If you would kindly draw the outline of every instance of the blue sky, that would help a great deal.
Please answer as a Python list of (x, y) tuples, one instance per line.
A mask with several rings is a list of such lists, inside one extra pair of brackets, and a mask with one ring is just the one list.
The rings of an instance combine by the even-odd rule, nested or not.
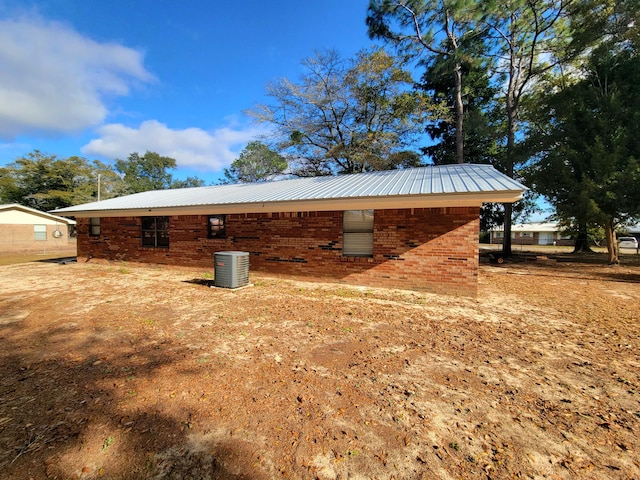
[(262, 130), (242, 112), (265, 100), (265, 84), (283, 77), (295, 80), (301, 71), (300, 62), (320, 49), (335, 48), (346, 58), (374, 43), (367, 36), (365, 21), (368, 0), (246, 0), (242, 2), (191, 0), (0, 0), (0, 166), (36, 149), (63, 157), (75, 155), (106, 161), (127, 157), (130, 152), (155, 151), (178, 160), (177, 178), (196, 175), (208, 182), (216, 180), (224, 167), (229, 166), (248, 142), (259, 137)]

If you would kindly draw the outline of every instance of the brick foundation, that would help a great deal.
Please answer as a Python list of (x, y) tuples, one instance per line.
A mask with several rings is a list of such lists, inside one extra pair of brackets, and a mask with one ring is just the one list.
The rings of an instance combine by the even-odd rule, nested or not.
[(89, 218), (77, 218), (78, 256), (108, 259), (191, 266), (213, 269), (213, 253), (220, 251), (234, 250), (250, 252), (250, 270), (274, 274), (336, 279), (355, 284), (411, 289), (468, 296), (477, 295), (479, 212), (478, 207), (450, 207), (446, 208), (377, 210), (374, 214), (374, 257), (346, 257), (342, 255), (342, 212), (294, 212), (226, 215), (226, 239), (208, 239), (207, 215), (171, 216), (169, 230), (170, 248), (141, 248), (141, 225), (139, 217), (103, 217), (100, 223), (101, 235), (89, 236)]

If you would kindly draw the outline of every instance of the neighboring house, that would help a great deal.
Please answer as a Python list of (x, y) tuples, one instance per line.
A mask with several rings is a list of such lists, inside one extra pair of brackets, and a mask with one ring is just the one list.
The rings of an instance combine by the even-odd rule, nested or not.
[(58, 210), (54, 213), (76, 217), (78, 224), (78, 255), (82, 257), (186, 265), (213, 269), (213, 254), (222, 251), (244, 251), (250, 253), (250, 269), (267, 273), (333, 279), (364, 285), (413, 289), (472, 296), (477, 295), (479, 214), (483, 202), (515, 202), (527, 188), (487, 165), (463, 164), (335, 176), (315, 177), (251, 184), (240, 184), (145, 192)]
[(0, 205), (0, 252), (21, 252), (44, 253), (56, 250), (75, 249), (75, 238), (71, 238), (71, 234), (75, 231), (75, 221), (17, 204)]
[[(547, 245), (570, 246), (574, 246), (574, 241), (571, 237), (561, 233), (557, 223), (526, 223), (522, 224), (512, 225), (512, 244), (517, 245)], [(502, 244), (504, 237), (504, 231), (503, 227), (499, 227), (490, 231), (490, 243), (495, 244)]]

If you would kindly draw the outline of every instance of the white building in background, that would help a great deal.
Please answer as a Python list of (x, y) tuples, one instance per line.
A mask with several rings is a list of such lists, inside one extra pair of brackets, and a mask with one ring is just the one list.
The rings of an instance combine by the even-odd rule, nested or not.
[(625, 233), (635, 237), (640, 240), (640, 223), (633, 225), (626, 227), (622, 229)]
[(75, 249), (76, 244), (74, 235), (76, 222), (70, 219), (57, 216), (18, 204), (5, 204), (0, 206), (0, 253), (19, 252), (46, 253), (55, 250)]
[[(557, 245), (574, 246), (574, 240), (569, 236), (561, 233), (557, 223), (551, 222), (533, 222), (513, 225), (511, 233), (512, 240), (512, 244), (517, 245)], [(504, 237), (504, 228), (502, 226), (490, 230), (490, 244), (502, 244)]]

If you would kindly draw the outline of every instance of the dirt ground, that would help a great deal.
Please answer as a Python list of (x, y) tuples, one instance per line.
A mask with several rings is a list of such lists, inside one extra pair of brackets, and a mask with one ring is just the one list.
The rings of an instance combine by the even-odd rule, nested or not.
[(251, 275), (251, 286), (235, 290), (212, 288), (212, 274), (203, 270), (120, 263), (30, 263), (0, 266), (0, 478), (5, 479), (391, 479), (640, 479), (640, 264), (629, 254), (617, 268), (595, 263), (536, 261), (481, 265), (479, 298), (474, 299)]

